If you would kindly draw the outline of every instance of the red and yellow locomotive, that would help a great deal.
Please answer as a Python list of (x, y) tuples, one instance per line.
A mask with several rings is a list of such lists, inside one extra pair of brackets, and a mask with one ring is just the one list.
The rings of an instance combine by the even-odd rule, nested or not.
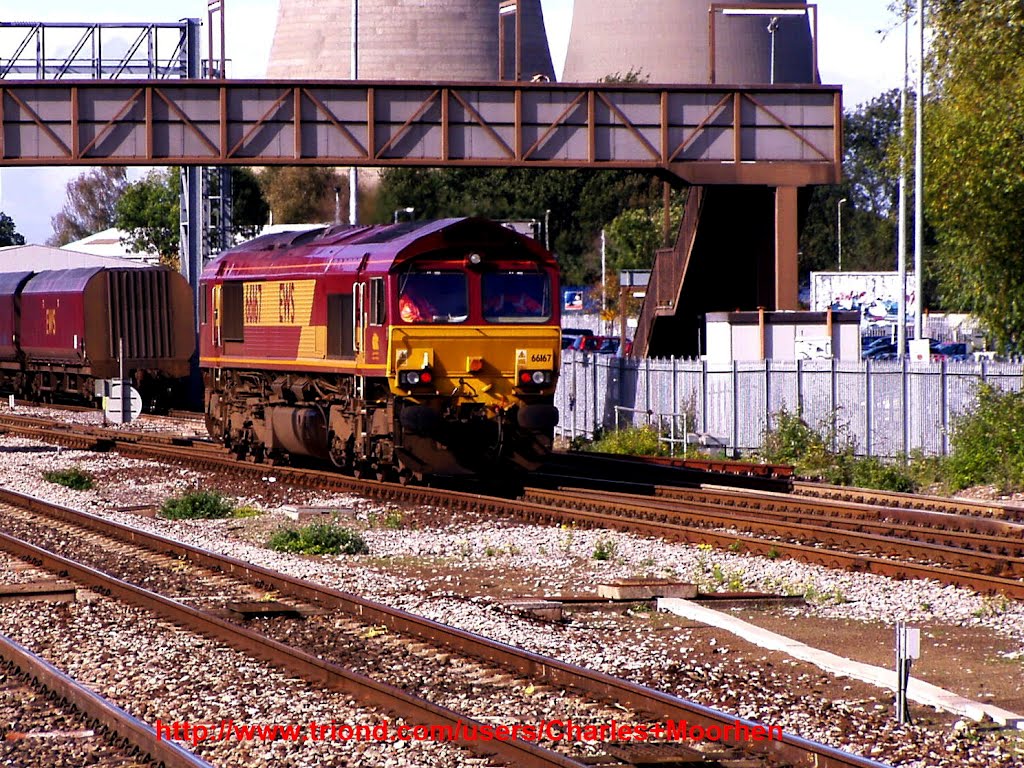
[(553, 404), (560, 354), (557, 266), (552, 256), (535, 241), (493, 222), (471, 218), (365, 227), (342, 226), (264, 236), (227, 251), (205, 268), (201, 292), (200, 349), (206, 387), (206, 415), (209, 432), (240, 456), (260, 461), (286, 461), (295, 456), (322, 458), (359, 475), (421, 479), (425, 476), (480, 474), (499, 467), (535, 468), (549, 451), (558, 414)]

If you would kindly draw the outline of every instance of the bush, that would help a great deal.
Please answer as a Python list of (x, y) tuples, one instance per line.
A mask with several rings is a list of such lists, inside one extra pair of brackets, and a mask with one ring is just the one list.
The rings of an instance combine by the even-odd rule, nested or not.
[(219, 519), (233, 517), (234, 507), (220, 492), (210, 491), (194, 491), (167, 500), (161, 505), (160, 516), (167, 519)]
[(358, 532), (329, 523), (316, 522), (300, 528), (281, 528), (269, 538), (267, 545), (270, 549), (283, 552), (318, 555), (335, 554), (367, 554), (369, 549), (365, 541)]
[(596, 452), (625, 455), (667, 455), (666, 444), (660, 441), (658, 432), (651, 427), (646, 426), (638, 428), (631, 428), (609, 432), (604, 435), (589, 446), (589, 450)]
[(850, 478), (848, 484), (860, 487), (899, 492), (912, 493), (918, 490), (918, 482), (912, 477), (909, 469), (904, 461), (900, 460), (890, 463), (886, 463), (875, 457), (852, 460), (850, 467)]
[(951, 440), (952, 455), (946, 462), (948, 486), (954, 491), (974, 485), (995, 483), (1003, 492), (1024, 488), (1024, 392), (1003, 392), (984, 384), (979, 389), (975, 409), (955, 420)]
[(79, 467), (75, 466), (64, 470), (43, 471), (42, 476), (46, 481), (66, 487), (73, 490), (87, 490), (92, 488), (94, 484), (93, 477)]

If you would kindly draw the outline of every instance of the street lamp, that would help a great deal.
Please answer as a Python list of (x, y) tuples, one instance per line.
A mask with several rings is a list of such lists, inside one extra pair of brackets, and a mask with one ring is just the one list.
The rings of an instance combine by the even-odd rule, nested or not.
[(403, 207), (395, 210), (393, 216), (393, 223), (397, 224), (399, 220), (399, 215), (403, 213), (408, 214), (412, 219), (412, 215), (415, 211), (415, 207)]
[(770, 36), (770, 84), (774, 84), (775, 78), (775, 51), (776, 33), (779, 27), (779, 16), (772, 16), (766, 28)]
[(838, 208), (838, 230), (837, 234), (838, 244), (838, 267), (839, 271), (842, 271), (842, 211), (843, 204), (847, 202), (847, 198), (843, 198), (838, 201), (837, 210)]

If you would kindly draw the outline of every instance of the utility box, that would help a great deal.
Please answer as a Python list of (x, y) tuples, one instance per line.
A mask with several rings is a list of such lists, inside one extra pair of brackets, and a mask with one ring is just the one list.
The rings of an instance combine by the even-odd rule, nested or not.
[(706, 320), (707, 359), (709, 363), (723, 363), (757, 361), (768, 359), (783, 361), (830, 359), (845, 361), (856, 361), (860, 359), (860, 312), (759, 311), (707, 313)]

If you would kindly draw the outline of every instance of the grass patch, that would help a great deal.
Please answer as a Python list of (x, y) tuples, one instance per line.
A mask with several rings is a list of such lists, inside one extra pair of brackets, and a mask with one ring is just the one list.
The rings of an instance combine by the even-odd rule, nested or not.
[(261, 510), (251, 506), (246, 505), (234, 509), (231, 515), (232, 518), (237, 519), (242, 519), (258, 517), (265, 513)]
[(287, 527), (278, 529), (269, 539), (267, 545), (272, 550), (291, 553), (316, 555), (347, 554), (352, 555), (369, 553), (369, 548), (362, 536), (356, 531), (329, 523), (315, 522), (300, 528)]
[(166, 500), (160, 508), (160, 516), (166, 519), (178, 520), (197, 519), (222, 519), (232, 517), (235, 511), (233, 504), (221, 494), (215, 491), (194, 491)]
[(604, 538), (599, 538), (595, 544), (592, 554), (593, 560), (606, 561), (613, 559), (617, 550), (617, 545), (613, 540)]
[(94, 484), (94, 480), (92, 476), (79, 467), (75, 466), (67, 469), (61, 470), (44, 471), (42, 474), (43, 479), (49, 482), (63, 486), (73, 490), (87, 490), (92, 488)]

